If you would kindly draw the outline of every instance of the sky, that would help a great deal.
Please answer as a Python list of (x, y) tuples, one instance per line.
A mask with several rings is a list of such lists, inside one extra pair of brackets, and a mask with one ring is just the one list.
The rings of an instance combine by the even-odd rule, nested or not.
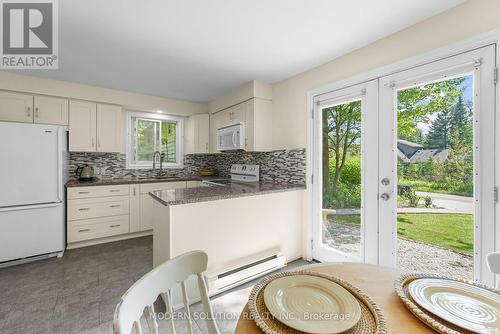
[[(465, 80), (462, 86), (466, 88), (463, 95), (464, 101), (472, 101), (473, 85), (473, 79), (472, 75), (467, 75)], [(434, 121), (437, 116), (437, 112), (429, 116), (429, 121), (427, 122), (423, 122), (417, 123), (417, 128), (421, 131), (423, 135), (425, 135), (429, 132), (430, 126), (433, 120)]]

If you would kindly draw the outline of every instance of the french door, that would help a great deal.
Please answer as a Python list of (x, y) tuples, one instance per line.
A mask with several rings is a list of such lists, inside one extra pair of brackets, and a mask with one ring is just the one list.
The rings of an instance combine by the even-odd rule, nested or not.
[(314, 97), (313, 164), (314, 182), (312, 186), (313, 224), (313, 258), (322, 261), (358, 261), (396, 267), (404, 270), (434, 272), (467, 278), (493, 285), (493, 278), (485, 262), (486, 255), (495, 250), (495, 86), (494, 82), (495, 46), (492, 45), (413, 68), (353, 86)]
[[(317, 177), (313, 187), (313, 209), (316, 219), (313, 225), (313, 257), (321, 261), (356, 261), (378, 263), (378, 223), (376, 218), (378, 214), (377, 192), (378, 186), (378, 79), (366, 82), (315, 97), (314, 102), (314, 133), (313, 154), (315, 158), (314, 173)], [(348, 170), (350, 175), (347, 180)]]

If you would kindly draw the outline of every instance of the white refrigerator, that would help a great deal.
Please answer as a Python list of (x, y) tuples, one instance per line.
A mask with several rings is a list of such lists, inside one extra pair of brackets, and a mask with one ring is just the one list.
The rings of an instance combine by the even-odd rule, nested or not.
[(65, 221), (64, 188), (67, 147), (66, 140), (66, 129), (60, 126), (16, 123), (0, 122), (0, 266), (3, 266), (54, 255), (62, 255), (65, 248)]

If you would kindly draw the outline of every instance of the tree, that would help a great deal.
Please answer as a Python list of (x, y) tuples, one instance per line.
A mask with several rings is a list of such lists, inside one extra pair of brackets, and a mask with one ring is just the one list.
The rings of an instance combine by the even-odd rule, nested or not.
[(449, 135), (451, 131), (452, 127), (451, 118), (451, 113), (449, 108), (438, 113), (437, 117), (431, 124), (429, 132), (426, 139), (426, 143), (428, 147), (445, 149), (448, 147)]
[(463, 85), (465, 78), (454, 79), (428, 84), (420, 86), (401, 90), (397, 92), (398, 128), (398, 138), (418, 142), (421, 137), (420, 131), (416, 125), (421, 122), (426, 123), (430, 121), (429, 117), (434, 114), (441, 111), (450, 109), (456, 102), (459, 97), (463, 95), (465, 88)]
[(464, 102), (463, 97), (459, 96), (456, 103), (449, 109), (439, 112), (436, 118), (431, 124), (429, 132), (426, 139), (426, 143), (428, 147), (445, 149), (450, 147), (450, 135), (453, 131), (457, 135), (461, 136), (464, 145), (472, 145), (472, 126), (471, 122), (472, 118), (472, 108)]
[[(326, 192), (330, 192), (334, 197), (337, 193), (340, 177), (344, 168), (349, 153), (359, 142), (361, 134), (361, 100), (351, 102), (322, 109), (323, 111), (323, 188)], [(330, 167), (329, 169), (330, 155), (334, 161), (333, 174), (330, 181)]]

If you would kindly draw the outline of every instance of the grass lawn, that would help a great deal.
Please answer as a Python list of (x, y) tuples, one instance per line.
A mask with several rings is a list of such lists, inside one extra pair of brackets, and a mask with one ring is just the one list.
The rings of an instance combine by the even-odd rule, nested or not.
[[(448, 249), (469, 255), (473, 255), (473, 216), (464, 214), (398, 214), (398, 223), (397, 228), (399, 237)], [(360, 226), (360, 219), (358, 215), (340, 215), (335, 217), (336, 222), (342, 224), (356, 226)]]

